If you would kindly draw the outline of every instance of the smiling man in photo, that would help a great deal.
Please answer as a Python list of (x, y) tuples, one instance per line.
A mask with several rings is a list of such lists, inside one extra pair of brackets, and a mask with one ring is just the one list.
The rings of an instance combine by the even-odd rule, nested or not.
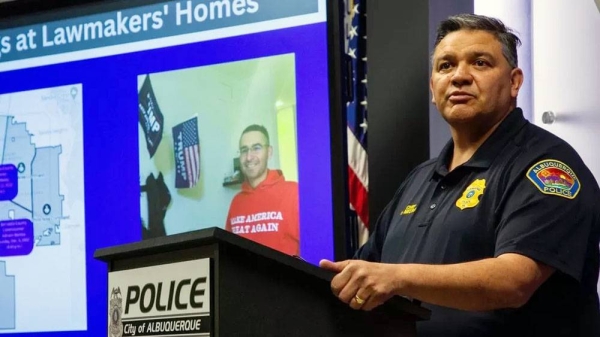
[(268, 162), (273, 153), (273, 148), (270, 144), (269, 134), (265, 127), (258, 125), (250, 125), (242, 132), (239, 142), (239, 157), (241, 169), (244, 179), (240, 192), (232, 199), (227, 218), (226, 229), (234, 233), (287, 254), (294, 255), (299, 255), (299, 220), (298, 183), (290, 181), (286, 181), (281, 170), (273, 170), (268, 168)]

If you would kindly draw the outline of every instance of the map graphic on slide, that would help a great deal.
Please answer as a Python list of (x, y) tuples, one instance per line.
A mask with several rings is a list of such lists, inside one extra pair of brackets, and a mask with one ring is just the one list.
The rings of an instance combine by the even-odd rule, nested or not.
[[(79, 330), (87, 328), (85, 298), (85, 239), (83, 161), (82, 85), (72, 85), (0, 95), (0, 313), (0, 334), (5, 333)], [(52, 291), (45, 291), (40, 285), (41, 279), (46, 284), (51, 284)]]
[(58, 159), (61, 152), (61, 146), (45, 147), (36, 148), (31, 142), (31, 137), (26, 128), (26, 123), (16, 123), (13, 116), (0, 116), (0, 148), (2, 160), (0, 165), (14, 165), (19, 174), (17, 196), (9, 202), (0, 202), (0, 216), (0, 220), (7, 220), (6, 215), (11, 219), (29, 219), (33, 224), (33, 236), (36, 246), (60, 244), (60, 220), (62, 216), (62, 206), (63, 196), (59, 195), (59, 168)]

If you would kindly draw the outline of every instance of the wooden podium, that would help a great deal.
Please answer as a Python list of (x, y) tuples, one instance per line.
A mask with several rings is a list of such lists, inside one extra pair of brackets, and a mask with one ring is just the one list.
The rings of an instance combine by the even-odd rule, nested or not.
[[(181, 309), (188, 302), (200, 302), (201, 294), (200, 284), (207, 276), (206, 303), (202, 319), (203, 328), (202, 333), (181, 335), (222, 337), (237, 336), (282, 336), (286, 337), (325, 336), (416, 336), (416, 321), (429, 319), (430, 314), (428, 310), (404, 298), (394, 298), (371, 312), (355, 311), (340, 301), (331, 293), (330, 284), (333, 274), (300, 259), (286, 255), (218, 228), (209, 229), (146, 240), (131, 244), (97, 250), (94, 258), (107, 262), (109, 278), (108, 298), (116, 298), (127, 303), (110, 313), (108, 321), (120, 321), (126, 308), (133, 311), (135, 302), (150, 315), (150, 306), (162, 296), (163, 304), (157, 303), (161, 314), (166, 313), (167, 303), (181, 302)], [(148, 283), (144, 286), (144, 277), (169, 277), (169, 272), (153, 272), (149, 269), (197, 260), (206, 262), (205, 278), (176, 285), (176, 281), (171, 281), (170, 289), (173, 294), (165, 295), (169, 290), (169, 282), (156, 286)], [(110, 286), (111, 274), (128, 273), (141, 277), (140, 285), (116, 290)], [(192, 289), (192, 296), (182, 294), (186, 289)], [(195, 270), (181, 271), (194, 274)], [(121, 336), (133, 336), (130, 332)], [(126, 329), (134, 329), (130, 324)], [(146, 336), (138, 333), (134, 336)]]

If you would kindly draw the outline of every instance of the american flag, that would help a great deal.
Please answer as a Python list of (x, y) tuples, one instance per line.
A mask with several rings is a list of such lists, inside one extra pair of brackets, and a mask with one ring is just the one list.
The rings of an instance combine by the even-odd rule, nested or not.
[(173, 127), (173, 133), (174, 149), (176, 169), (176, 180), (175, 182), (176, 188), (192, 188), (197, 184), (200, 172), (200, 150), (198, 132), (198, 125), (197, 116)]
[(351, 65), (352, 74), (345, 74), (352, 79), (352, 87), (347, 104), (347, 120), (349, 193), (350, 207), (356, 212), (357, 220), (358, 245), (362, 245), (369, 237), (368, 176), (367, 135), (367, 68), (366, 45), (367, 41), (366, 28), (366, 0), (345, 0), (345, 43), (346, 55)]

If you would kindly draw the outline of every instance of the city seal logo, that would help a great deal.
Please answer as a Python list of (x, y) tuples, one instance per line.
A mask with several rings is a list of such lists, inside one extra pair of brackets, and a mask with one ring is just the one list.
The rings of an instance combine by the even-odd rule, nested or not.
[(120, 289), (119, 287), (112, 289), (109, 304), (109, 322), (110, 320), (109, 329), (109, 337), (122, 337), (123, 333), (122, 314), (122, 303), (123, 301)]
[(542, 193), (550, 195), (555, 195), (569, 199), (574, 199), (577, 195), (581, 186), (577, 177), (573, 170), (567, 165), (559, 161), (551, 159), (547, 159), (534, 164), (527, 172), (527, 177)]
[(459, 209), (463, 210), (467, 208), (472, 208), (478, 205), (480, 198), (484, 191), (486, 186), (485, 185), (486, 182), (485, 179), (477, 179), (470, 184), (465, 190), (460, 198), (456, 201), (456, 205)]

